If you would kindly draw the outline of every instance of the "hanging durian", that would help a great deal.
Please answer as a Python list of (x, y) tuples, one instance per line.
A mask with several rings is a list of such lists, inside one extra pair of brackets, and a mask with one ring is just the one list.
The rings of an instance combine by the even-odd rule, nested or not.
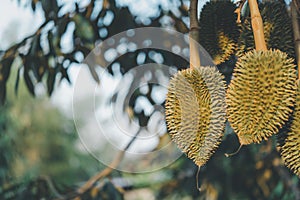
[(188, 157), (194, 161), (196, 165), (201, 166), (208, 160), (221, 141), (225, 125), (226, 116), (225, 103), (225, 83), (222, 76), (215, 67), (205, 67), (199, 66), (192, 69), (190, 68), (179, 72), (174, 76), (170, 82), (166, 102), (166, 119), (169, 132), (172, 138), (178, 146)]
[(253, 143), (259, 143), (277, 132), (287, 119), (292, 111), (290, 107), (294, 105), (296, 89), (295, 83), (296, 77), (295, 67), (293, 63), (293, 59), (289, 59), (287, 54), (278, 50), (267, 50), (266, 44), (264, 38), (263, 25), (258, 8), (256, 0), (249, 0), (253, 31), (256, 49), (248, 52), (239, 59), (233, 73), (233, 77), (227, 91), (226, 101), (228, 106), (227, 111), (228, 119), (232, 127), (237, 134), (241, 145)]
[(291, 169), (294, 173), (300, 177), (300, 85), (298, 81), (298, 87), (296, 100), (295, 109), (293, 116), (293, 120), (291, 126), (290, 131), (288, 131), (285, 139), (283, 144), (280, 148), (280, 153), (283, 160), (286, 166)]
[(239, 35), (239, 30), (238, 26), (236, 22), (237, 16), (235, 12), (236, 6), (233, 2), (229, 1), (211, 1), (206, 3), (202, 9), (200, 16), (200, 20), (199, 41), (201, 45), (205, 48), (212, 57), (214, 61), (217, 65), (229, 59), (233, 55), (234, 55), (237, 48), (238, 39)]
[(166, 120), (169, 134), (171, 135), (172, 139), (184, 153), (198, 165), (199, 167), (205, 164), (219, 144), (221, 140), (225, 126), (226, 116), (225, 91), (225, 82), (222, 76), (215, 67), (206, 67), (200, 66), (200, 60), (197, 47), (195, 40), (198, 36), (197, 6), (197, 1), (193, 0), (191, 4), (190, 16), (191, 20), (190, 43), (190, 68), (179, 72), (171, 79), (168, 90), (165, 107), (166, 111)]
[[(264, 30), (264, 34), (268, 50), (269, 49), (278, 49), (288, 54), (289, 57), (295, 57), (294, 45), (293, 40), (293, 32), (291, 20), (288, 13), (285, 2), (283, 1), (270, 1), (259, 4), (260, 11), (263, 21)], [(254, 41), (252, 29), (251, 24), (251, 20), (250, 16), (245, 18), (241, 25), (241, 32), (239, 40), (239, 50), (237, 54), (240, 56), (246, 52), (251, 51), (254, 47)]]
[(293, 24), (294, 35), (295, 47), (297, 54), (298, 73), (297, 88), (298, 86), (296, 97), (296, 101), (294, 110), (293, 115), (290, 121), (289, 125), (284, 133), (284, 137), (283, 139), (279, 137), (279, 148), (281, 156), (286, 166), (292, 170), (296, 175), (300, 177), (300, 66), (299, 68), (300, 62), (299, 63), (300, 58), (299, 55), (300, 43), (298, 42), (300, 38), (299, 27), (297, 8), (294, 1), (293, 1), (291, 5), (291, 9)]

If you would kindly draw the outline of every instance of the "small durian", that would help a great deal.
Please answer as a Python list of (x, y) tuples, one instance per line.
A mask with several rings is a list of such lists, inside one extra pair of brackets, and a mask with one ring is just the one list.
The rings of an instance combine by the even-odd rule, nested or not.
[(223, 75), (214, 67), (205, 67), (201, 66), (199, 67), (191, 68), (180, 71), (170, 80), (165, 107), (167, 127), (172, 139), (184, 153), (186, 153), (187, 157), (193, 160), (196, 165), (200, 166), (204, 165), (214, 152), (221, 141), (225, 127), (226, 115), (225, 92), (225, 82), (223, 79)]
[(237, 14), (235, 12), (236, 6), (233, 2), (229, 1), (210, 1), (204, 5), (200, 14), (199, 42), (212, 57), (216, 65), (226, 61), (230, 58), (230, 56), (234, 55), (237, 48), (238, 41), (240, 30), (239, 32), (239, 27), (236, 22), (237, 18)]
[(291, 108), (294, 104), (295, 101), (296, 87), (295, 83), (296, 79), (296, 71), (293, 59), (289, 59), (287, 54), (278, 50), (268, 50), (264, 51), (260, 50), (252, 50), (240, 58), (239, 59), (233, 73), (233, 77), (227, 91), (227, 96), (226, 98), (228, 119), (232, 127), (238, 136), (241, 145), (246, 145), (252, 143), (259, 143), (263, 140), (265, 140), (270, 136), (278, 132), (278, 130), (288, 118), (292, 110)]
[(293, 120), (292, 120), (290, 129), (286, 134), (285, 138), (282, 145), (280, 147), (280, 153), (283, 160), (286, 166), (293, 171), (296, 175), (300, 177), (300, 86), (299, 81), (298, 79), (297, 86), (298, 88), (296, 98), (295, 109), (293, 115)]
[[(278, 49), (288, 54), (289, 57), (295, 57), (292, 23), (287, 10), (286, 5), (283, 1), (272, 1), (270, 2), (265, 2), (260, 4), (259, 7), (263, 22), (265, 40), (268, 49)], [(239, 40), (239, 49), (237, 55), (240, 56), (244, 53), (254, 49), (255, 46), (254, 43), (253, 33), (251, 25), (251, 19), (249, 15), (241, 24), (241, 32)]]

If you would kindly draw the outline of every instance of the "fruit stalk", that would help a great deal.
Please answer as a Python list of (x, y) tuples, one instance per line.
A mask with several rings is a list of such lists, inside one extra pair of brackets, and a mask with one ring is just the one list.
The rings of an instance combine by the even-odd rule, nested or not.
[(267, 48), (264, 36), (264, 31), (262, 18), (258, 7), (257, 0), (248, 0), (249, 5), (250, 9), (251, 17), (251, 21), (253, 32), (255, 44), (256, 50), (261, 50), (266, 51), (267, 49)]
[(191, 0), (190, 3), (190, 31), (189, 36), (190, 54), (190, 68), (193, 68), (197, 66), (200, 66), (200, 59), (198, 47), (198, 43), (197, 42), (199, 37), (199, 33), (198, 14), (198, 0)]
[(299, 29), (298, 14), (295, 0), (293, 0), (291, 3), (291, 9), (292, 21), (294, 37), (295, 45), (295, 51), (297, 63), (298, 71), (298, 80), (300, 80), (300, 34)]

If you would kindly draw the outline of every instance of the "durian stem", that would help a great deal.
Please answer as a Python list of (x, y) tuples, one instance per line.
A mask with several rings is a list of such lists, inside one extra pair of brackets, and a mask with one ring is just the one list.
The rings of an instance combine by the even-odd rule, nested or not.
[(223, 154), (227, 157), (230, 157), (237, 154), (239, 152), (243, 145), (241, 144), (238, 149), (234, 152), (229, 154), (227, 153)]
[(202, 167), (198, 166), (198, 168), (196, 176), (196, 186), (199, 192), (201, 192), (201, 187), (199, 185), (199, 178), (200, 168)]
[(300, 34), (299, 29), (298, 14), (297, 9), (296, 2), (297, 1), (293, 0), (291, 4), (291, 9), (292, 21), (294, 37), (295, 45), (295, 51), (297, 64), (298, 70), (298, 78), (300, 81)]
[(296, 10), (298, 14), (299, 16), (300, 14), (300, 10), (299, 12), (300, 4), (299, 6), (300, 1), (299, 3), (298, 0), (292, 0), (292, 1), (295, 5)]
[(264, 36), (264, 30), (262, 18), (258, 7), (257, 0), (248, 0), (248, 2), (250, 9), (251, 17), (251, 21), (253, 32), (255, 43), (256, 50), (263, 50), (263, 51), (267, 50), (267, 48)]
[(198, 0), (191, 0), (190, 3), (190, 31), (189, 36), (190, 54), (190, 68), (194, 68), (196, 66), (200, 66), (200, 57), (198, 48), (198, 44), (197, 42), (199, 38), (199, 33), (198, 14)]

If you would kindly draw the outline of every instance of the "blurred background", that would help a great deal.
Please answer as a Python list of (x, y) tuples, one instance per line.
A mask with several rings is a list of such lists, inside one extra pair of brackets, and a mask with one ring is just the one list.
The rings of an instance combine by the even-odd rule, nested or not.
[[(164, 102), (170, 77), (179, 70), (187, 68), (190, 63), (183, 57), (189, 57), (188, 49), (169, 41), (166, 34), (165, 43), (173, 52), (150, 48), (141, 49), (123, 39), (116, 43), (103, 54), (94, 66), (83, 64), (86, 57), (97, 45), (117, 34), (125, 31), (128, 37), (135, 34), (133, 28), (150, 27), (163, 27), (187, 35), (189, 28), (188, 0), (77, 0), (1, 0), (0, 7), (0, 100), (2, 105), (0, 109), (0, 199), (124, 199), (129, 200), (148, 199), (234, 199), (238, 200), (255, 199), (300, 199), (300, 179), (283, 165), (279, 152), (276, 136), (263, 143), (243, 147), (237, 155), (226, 158), (223, 153), (234, 152), (239, 146), (238, 139), (227, 122), (223, 140), (215, 154), (201, 170), (199, 180), (202, 190), (198, 191), (196, 185), (197, 166), (178, 150), (169, 137), (164, 119)], [(109, 146), (113, 143), (119, 151), (126, 149), (134, 153), (146, 154), (148, 156), (124, 158), (127, 163), (134, 162), (130, 169), (115, 170), (98, 180), (84, 192), (77, 192), (89, 179), (100, 172), (118, 156), (118, 152), (112, 153)], [(217, 66), (229, 84), (236, 59), (234, 55)], [(119, 99), (124, 100), (116, 113), (111, 106), (117, 105)], [(152, 63), (156, 65), (138, 71), (137, 67)], [(280, 2), (289, 13), (289, 1), (275, 1)], [(162, 149), (160, 157), (147, 154)], [(208, 1), (199, 1), (199, 14), (204, 4)], [(95, 106), (91, 110), (87, 106), (95, 102)], [(118, 124), (122, 124), (121, 128), (116, 126), (116, 118), (117, 114)], [(103, 135), (99, 135), (99, 123), (101, 126)], [(146, 169), (144, 173), (133, 173), (142, 169)], [(100, 64), (104, 62), (109, 64), (104, 68)], [(121, 133), (125, 126), (127, 135)], [(146, 38), (145, 43), (154, 42)], [(245, 10), (245, 18), (249, 16)]]

